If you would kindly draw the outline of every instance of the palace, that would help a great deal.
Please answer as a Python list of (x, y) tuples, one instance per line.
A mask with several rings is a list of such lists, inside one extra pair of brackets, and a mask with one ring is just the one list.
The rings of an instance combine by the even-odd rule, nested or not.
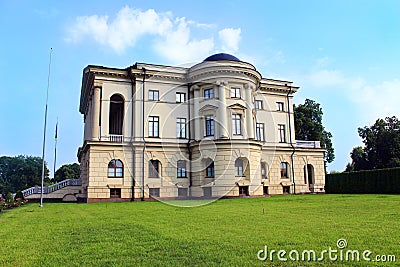
[(292, 82), (263, 78), (253, 65), (242, 61), (231, 55), (222, 53), (211, 56), (190, 68), (138, 63), (123, 69), (89, 65), (84, 69), (79, 110), (84, 115), (84, 135), (83, 146), (79, 148), (78, 159), (81, 164), (82, 194), (87, 202), (144, 200), (150, 198), (170, 199), (179, 198), (213, 198), (243, 196), (257, 196), (293, 193), (323, 193), (325, 183), (324, 150), (318, 141), (299, 141), (295, 137), (293, 106), (293, 95), (299, 89)]

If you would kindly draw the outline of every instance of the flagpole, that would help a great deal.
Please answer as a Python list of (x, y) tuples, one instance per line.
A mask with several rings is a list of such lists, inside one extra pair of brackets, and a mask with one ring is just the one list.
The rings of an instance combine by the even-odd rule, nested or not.
[(42, 209), (43, 205), (43, 192), (44, 186), (45, 166), (45, 153), (46, 133), (47, 122), (48, 102), (48, 95), (50, 83), (50, 77), (51, 63), (52, 51), (52, 47), (50, 50), (50, 56), (48, 72), (48, 79), (46, 95), (45, 115), (44, 124), (43, 144), (42, 159), (42, 170), (41, 185), (41, 189), (40, 206)]
[(54, 166), (53, 171), (54, 179), (53, 177), (54, 183), (58, 182), (56, 180), (56, 165), (57, 153), (57, 149), (58, 133), (58, 118), (57, 116), (57, 120), (55, 132), (55, 143), (54, 160)]

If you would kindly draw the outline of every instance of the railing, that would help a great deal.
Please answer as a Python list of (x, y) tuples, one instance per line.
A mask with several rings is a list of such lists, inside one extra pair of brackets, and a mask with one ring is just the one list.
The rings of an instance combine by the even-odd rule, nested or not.
[(121, 135), (111, 134), (107, 136), (102, 136), (101, 139), (101, 141), (115, 142), (120, 143), (124, 142), (124, 135)]
[(320, 141), (302, 141), (296, 140), (296, 147), (301, 148), (321, 148)]
[[(81, 179), (67, 179), (58, 183), (48, 186), (44, 186), (43, 189), (43, 194), (48, 194), (69, 186), (78, 186), (82, 185), (82, 183)], [(41, 186), (36, 185), (36, 186), (26, 189), (22, 191), (23, 196), (25, 197), (29, 196), (33, 194), (41, 194)]]

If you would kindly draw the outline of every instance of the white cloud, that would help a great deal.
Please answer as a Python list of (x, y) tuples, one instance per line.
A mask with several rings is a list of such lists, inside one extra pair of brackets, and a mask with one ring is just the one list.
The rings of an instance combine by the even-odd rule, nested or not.
[(169, 17), (170, 13), (161, 13), (159, 14), (152, 9), (143, 12), (137, 9), (132, 9), (128, 7), (123, 7), (117, 14), (114, 20), (110, 22), (108, 16), (100, 16), (96, 15), (77, 17), (74, 25), (69, 28), (69, 35), (66, 40), (73, 42), (79, 42), (86, 38), (91, 38), (102, 45), (109, 46), (118, 53), (122, 53), (128, 47), (132, 46), (136, 43), (137, 39), (146, 34), (155, 35), (160, 35), (172, 28), (173, 26)]
[(239, 47), (239, 42), (241, 38), (241, 29), (239, 28), (235, 29), (231, 28), (226, 28), (219, 31), (219, 38), (222, 42), (221, 47), (223, 51), (230, 53), (234, 53), (238, 51)]
[[(201, 60), (208, 56), (215, 51), (214, 35), (218, 34), (219, 45), (227, 52), (238, 52), (240, 39), (241, 29), (226, 28), (217, 32), (217, 25), (200, 23), (184, 18), (175, 17), (169, 12), (163, 13), (159, 13), (152, 9), (144, 11), (126, 6), (119, 11), (113, 19), (108, 16), (93, 15), (77, 17), (73, 24), (68, 29), (66, 41), (73, 43), (79, 43), (87, 40), (91, 40), (118, 53), (122, 54), (129, 48), (134, 47), (141, 37), (151, 36), (149, 47), (172, 64), (179, 64)], [(194, 39), (190, 31), (194, 29), (202, 31), (201, 38)]]
[(154, 49), (161, 55), (166, 58), (173, 63), (185, 63), (193, 61), (198, 61), (205, 58), (208, 54), (209, 55), (214, 46), (213, 38), (210, 38), (198, 40), (194, 39), (190, 40), (190, 29), (187, 22), (186, 22), (185, 18), (178, 18), (175, 20), (176, 28), (168, 31), (163, 34), (163, 38), (161, 38), (154, 43)]
[(304, 83), (304, 87), (314, 88), (320, 90), (334, 90), (352, 103), (357, 110), (362, 120), (361, 124), (372, 124), (376, 119), (391, 116), (398, 116), (400, 113), (400, 94), (397, 93), (400, 91), (400, 80), (396, 79), (393, 80), (383, 81), (377, 84), (368, 84), (364, 78), (360, 77), (352, 77), (344, 75), (342, 71), (338, 70), (328, 70), (324, 69), (315, 71), (306, 76), (301, 79)]

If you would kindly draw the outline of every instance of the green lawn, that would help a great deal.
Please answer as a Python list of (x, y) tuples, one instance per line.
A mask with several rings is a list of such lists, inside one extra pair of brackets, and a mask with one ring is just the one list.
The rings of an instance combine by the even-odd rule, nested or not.
[(322, 250), (331, 248), (337, 250), (336, 241), (341, 238), (347, 239), (347, 249), (363, 251), (367, 249), (373, 251), (369, 258), (373, 259), (378, 254), (396, 256), (397, 264), (400, 264), (400, 195), (290, 195), (267, 198), (220, 200), (204, 206), (189, 208), (176, 207), (157, 202), (78, 204), (45, 203), (42, 209), (35, 203), (0, 213), (0, 266), (196, 266), (389, 266), (395, 266), (396, 263), (358, 262), (330, 262), (327, 254), (324, 262), (279, 262), (275, 253), (273, 263), (268, 259), (264, 262), (257, 260), (257, 252), (267, 245), (270, 250), (284, 250), (288, 253), (292, 250), (315, 250), (319, 257)]

